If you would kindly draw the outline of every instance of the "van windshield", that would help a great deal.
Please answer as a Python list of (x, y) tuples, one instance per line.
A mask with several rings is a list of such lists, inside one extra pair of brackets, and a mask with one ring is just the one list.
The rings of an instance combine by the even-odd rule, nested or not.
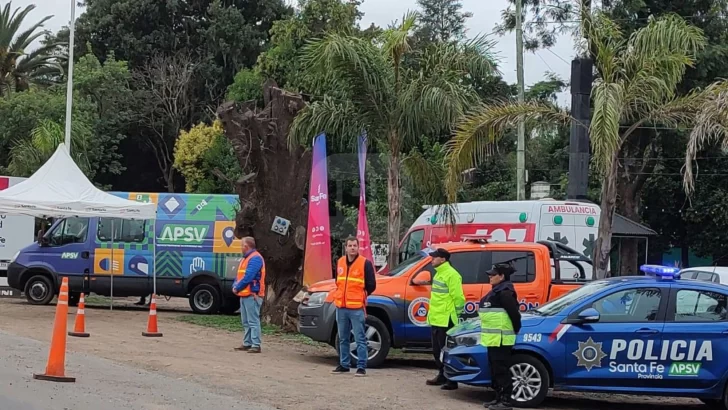
[(418, 264), (423, 260), (429, 256), (424, 250), (420, 250), (414, 255), (403, 261), (394, 268), (382, 276), (397, 277), (410, 270), (409, 269)]

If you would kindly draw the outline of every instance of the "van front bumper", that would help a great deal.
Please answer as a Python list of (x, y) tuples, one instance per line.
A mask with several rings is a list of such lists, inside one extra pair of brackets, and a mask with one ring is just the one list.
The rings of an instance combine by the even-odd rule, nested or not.
[(16, 262), (13, 262), (8, 265), (7, 276), (8, 286), (14, 289), (18, 290), (23, 291), (20, 285), (21, 276), (27, 269), (27, 267)]

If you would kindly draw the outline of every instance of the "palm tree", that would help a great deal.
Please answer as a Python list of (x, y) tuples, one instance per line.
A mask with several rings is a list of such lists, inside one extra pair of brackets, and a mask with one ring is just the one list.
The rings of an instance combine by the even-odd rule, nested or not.
[[(696, 117), (708, 101), (725, 91), (728, 86), (724, 81), (717, 82), (702, 90), (696, 90), (686, 95), (677, 95), (677, 88), (687, 68), (692, 67), (696, 60), (696, 55), (704, 46), (706, 41), (701, 30), (689, 24), (676, 14), (650, 19), (648, 25), (626, 38), (617, 24), (601, 12), (582, 19), (582, 31), (587, 39), (598, 75), (592, 87), (593, 112), (589, 128), (592, 151), (592, 166), (603, 178), (601, 194), (601, 216), (594, 258), (597, 278), (606, 277), (611, 247), (611, 229), (617, 195), (617, 177), (620, 170), (620, 154), (639, 128), (655, 126), (668, 127), (688, 127), (696, 123)], [(448, 180), (452, 182), (448, 198), (454, 200), (460, 182), (458, 177), (462, 171), (482, 162), (488, 147), (502, 132), (522, 119), (535, 126), (574, 121), (568, 113), (543, 104), (532, 102), (520, 104), (507, 102), (481, 106), (462, 120), (448, 148)], [(697, 127), (693, 132), (697, 141), (708, 131)]]
[(59, 45), (55, 43), (44, 44), (32, 51), (27, 51), (34, 41), (49, 33), (44, 30), (40, 30), (45, 22), (53, 16), (48, 16), (42, 19), (23, 32), (19, 32), (20, 28), (28, 14), (35, 9), (35, 5), (29, 5), (25, 9), (17, 8), (11, 13), (11, 3), (7, 3), (0, 11), (0, 97), (12, 91), (22, 91), (28, 89), (29, 85), (35, 82), (43, 82), (51, 75), (62, 73), (58, 57), (51, 54)]
[[(64, 127), (59, 123), (49, 120), (41, 120), (33, 130), (30, 138), (26, 138), (16, 141), (10, 151), (10, 161), (7, 169), (13, 176), (30, 176), (42, 166), (55, 152), (59, 144), (64, 142), (65, 136)], [(72, 127), (71, 152), (76, 163), (83, 172), (88, 175), (91, 170), (91, 166), (88, 155), (91, 130), (83, 121), (73, 120)]]
[[(464, 79), (469, 76), (483, 77), (493, 74), (496, 70), (489, 43), (481, 37), (466, 43), (456, 44), (437, 44), (420, 51), (413, 51), (410, 46), (411, 36), (415, 26), (416, 14), (408, 12), (401, 23), (385, 31), (382, 37), (373, 41), (348, 35), (330, 34), (309, 44), (303, 51), (303, 60), (307, 75), (318, 80), (314, 82), (326, 88), (326, 95), (308, 106), (298, 114), (290, 130), (289, 141), (291, 147), (309, 143), (315, 135), (324, 132), (336, 138), (353, 139), (365, 130), (371, 143), (376, 144), (379, 151), (388, 155), (388, 218), (389, 266), (396, 266), (401, 218), (401, 172), (408, 162), (413, 164), (412, 169), (422, 166), (425, 162), (416, 157), (408, 158), (406, 154), (422, 135), (449, 134), (451, 128), (469, 105), (477, 102), (477, 95)], [(438, 180), (423, 182), (439, 184)]]

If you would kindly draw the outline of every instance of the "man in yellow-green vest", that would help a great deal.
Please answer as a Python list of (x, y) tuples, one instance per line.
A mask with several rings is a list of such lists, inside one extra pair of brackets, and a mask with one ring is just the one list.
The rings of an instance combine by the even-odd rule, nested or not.
[(426, 385), (439, 386), (444, 390), (457, 390), (457, 383), (449, 381), (445, 378), (443, 364), (441, 360), (441, 352), (445, 345), (447, 331), (458, 323), (458, 316), (462, 313), (465, 303), (461, 275), (449, 264), (450, 254), (447, 250), (440, 248), (428, 254), (432, 257), (432, 264), (435, 270), (435, 274), (433, 278), (427, 319), (431, 329), (433, 353), (438, 370), (438, 375), (434, 378), (426, 381)]
[(521, 327), (521, 316), (516, 292), (510, 278), (514, 270), (510, 265), (495, 265), (491, 270), (487, 272), (492, 289), (480, 302), (478, 312), (481, 324), (481, 345), (487, 347), (488, 360), (490, 369), (492, 387), (496, 395), (493, 401), (484, 403), (485, 407), (491, 410), (510, 410), (513, 385), (509, 368), (512, 348), (516, 341), (516, 336)]

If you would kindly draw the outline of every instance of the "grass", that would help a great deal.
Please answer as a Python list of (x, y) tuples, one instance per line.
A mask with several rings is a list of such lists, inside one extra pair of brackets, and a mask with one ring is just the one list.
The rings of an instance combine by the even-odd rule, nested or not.
[[(242, 325), (239, 315), (232, 316), (228, 315), (183, 315), (175, 318), (177, 320), (182, 322), (200, 326), (218, 329), (237, 333), (242, 331)], [(301, 334), (285, 332), (279, 326), (268, 324), (262, 324), (261, 331), (263, 335), (273, 336), (277, 336), (284, 340), (314, 346), (325, 346), (322, 343), (316, 342)]]

